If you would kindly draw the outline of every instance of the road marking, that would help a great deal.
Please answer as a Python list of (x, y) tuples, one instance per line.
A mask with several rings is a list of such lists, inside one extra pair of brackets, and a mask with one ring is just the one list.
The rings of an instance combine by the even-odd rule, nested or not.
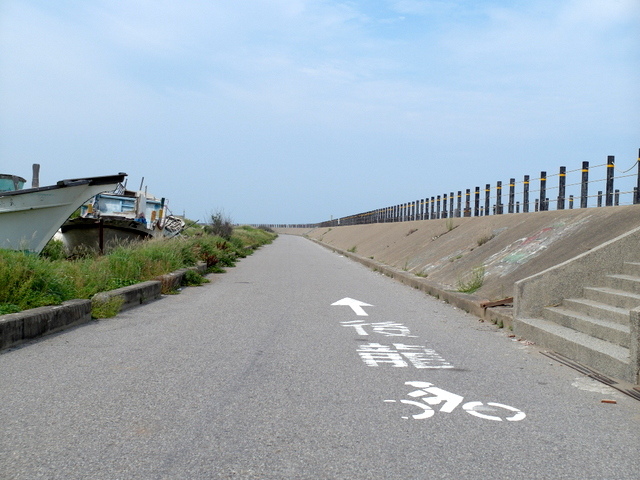
[(420, 369), (445, 369), (454, 368), (454, 366), (448, 362), (439, 354), (435, 350), (429, 349), (421, 345), (408, 345), (400, 344), (384, 345), (377, 343), (358, 345), (357, 352), (360, 357), (367, 366), (373, 367), (377, 367), (381, 364), (389, 364), (393, 367), (408, 367), (409, 363), (414, 367)]
[(341, 325), (345, 327), (353, 327), (358, 335), (366, 336), (370, 335), (364, 327), (370, 327), (374, 334), (377, 333), (389, 337), (393, 336), (400, 337), (406, 337), (417, 338), (417, 335), (411, 335), (408, 327), (400, 323), (388, 321), (372, 323), (367, 323), (363, 320), (356, 320), (354, 321), (340, 321)]
[(513, 415), (504, 419), (508, 421), (520, 421), (526, 417), (525, 413), (516, 408), (503, 404), (492, 402), (487, 403), (488, 407), (484, 407), (482, 402), (475, 401), (477, 402), (468, 402), (461, 407), (469, 414), (485, 419), (496, 421), (502, 421), (503, 419), (498, 416), (484, 414), (480, 412), (481, 410), (495, 412), (497, 407), (513, 412), (517, 412)]
[(374, 306), (348, 297), (346, 297), (332, 304), (332, 306), (349, 306), (353, 310), (356, 315), (361, 316), (369, 316), (362, 307), (367, 306)]
[[(357, 352), (363, 362), (369, 367), (377, 367), (383, 364), (393, 367), (404, 368), (411, 366), (418, 369), (446, 369), (454, 367), (437, 352), (422, 345), (408, 345), (400, 343), (385, 345), (374, 342), (357, 346)], [(434, 386), (431, 382), (411, 381), (404, 384), (418, 389), (406, 394), (413, 400), (384, 400), (385, 403), (400, 403), (418, 408), (422, 411), (411, 416), (402, 416), (403, 419), (423, 420), (434, 416), (436, 412), (451, 413), (464, 402), (464, 397)], [(471, 415), (483, 419), (495, 421), (508, 421), (513, 422), (523, 420), (527, 415), (519, 409), (499, 403), (472, 401), (463, 404), (462, 409)], [(354, 328), (357, 335), (366, 336), (378, 334), (387, 337), (409, 337), (416, 338), (404, 324), (392, 321), (370, 322), (364, 320), (340, 321), (340, 326)], [(346, 297), (331, 304), (333, 306), (349, 306), (357, 316), (369, 316), (362, 307), (373, 305)]]
[[(435, 406), (442, 405), (437, 411), (445, 413), (451, 413), (463, 402), (464, 397), (434, 386), (432, 383), (420, 381), (411, 381), (404, 384), (418, 388), (418, 390), (411, 391), (407, 395), (417, 400), (400, 400), (399, 403), (413, 406), (423, 410), (411, 416), (402, 416), (401, 419), (411, 419), (420, 420), (431, 418), (436, 412)], [(523, 420), (527, 415), (517, 408), (499, 403), (491, 402), (487, 402), (486, 405), (479, 401), (473, 401), (462, 404), (462, 409), (466, 412), (476, 417), (488, 420), (497, 421), (502, 421), (504, 420), (512, 422)], [(396, 403), (399, 401), (393, 400), (384, 400), (385, 403)], [(507, 412), (500, 412), (501, 409)]]

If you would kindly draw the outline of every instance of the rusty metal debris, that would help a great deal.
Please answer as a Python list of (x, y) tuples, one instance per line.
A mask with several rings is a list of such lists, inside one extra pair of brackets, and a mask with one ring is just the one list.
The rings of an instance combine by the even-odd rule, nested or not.
[(514, 298), (512, 297), (508, 297), (501, 300), (493, 301), (485, 301), (480, 303), (481, 308), (488, 308), (492, 307), (501, 306), (512, 305), (513, 303)]

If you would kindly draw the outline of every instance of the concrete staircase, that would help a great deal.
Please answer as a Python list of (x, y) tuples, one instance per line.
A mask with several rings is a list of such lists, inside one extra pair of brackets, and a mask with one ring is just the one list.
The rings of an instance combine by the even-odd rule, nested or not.
[(595, 287), (583, 287), (582, 298), (566, 298), (559, 305), (547, 306), (542, 309), (541, 318), (520, 318), (514, 326), (517, 334), (545, 348), (552, 350), (608, 376), (635, 383), (635, 374), (631, 358), (631, 346), (632, 338), (630, 326), (631, 310), (640, 306), (640, 263), (632, 262), (624, 262), (621, 273), (617, 274), (603, 275), (603, 286)]

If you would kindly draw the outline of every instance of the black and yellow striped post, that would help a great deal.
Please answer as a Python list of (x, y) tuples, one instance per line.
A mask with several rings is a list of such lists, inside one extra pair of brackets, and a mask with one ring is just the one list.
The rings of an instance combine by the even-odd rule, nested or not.
[(581, 192), (581, 201), (580, 208), (587, 208), (588, 204), (588, 194), (589, 172), (589, 161), (583, 161), (582, 163)]
[(462, 215), (462, 191), (458, 191), (457, 194), (457, 214), (456, 212), (457, 217), (461, 217)]
[(491, 189), (490, 184), (486, 184), (485, 191), (485, 200), (484, 211), (484, 215), (490, 215), (490, 197)]
[(511, 178), (510, 180), (509, 187), (509, 194), (508, 209), (508, 213), (514, 213), (515, 201), (515, 178)]
[(540, 188), (539, 207), (539, 211), (545, 211), (547, 210), (546, 205), (546, 171), (542, 171), (540, 175), (541, 175), (540, 180)]
[(529, 186), (530, 178), (529, 174), (524, 176), (523, 187), (523, 213), (528, 213), (529, 211)]
[(465, 217), (469, 217), (471, 216), (470, 199), (470, 189), (466, 189), (465, 192), (465, 204), (464, 215)]
[(450, 204), (449, 213), (451, 218), (453, 218), (455, 215), (454, 204), (454, 192), (450, 192), (449, 199)]
[(501, 198), (502, 188), (502, 182), (498, 180), (496, 188), (496, 214), (499, 214), (498, 215), (503, 213), (502, 208), (502, 202)]
[(559, 173), (559, 191), (557, 201), (557, 210), (563, 210), (565, 207), (566, 183), (566, 167), (561, 165)]
[(442, 218), (448, 218), (447, 203), (448, 205), (448, 196), (445, 192), (445, 194), (443, 194), (443, 199), (442, 214)]
[(606, 190), (605, 195), (606, 202), (606, 206), (613, 206), (614, 177), (614, 156), (608, 156), (607, 161)]
[(480, 216), (480, 187), (476, 185), (475, 189), (474, 204), (474, 216), (476, 217)]

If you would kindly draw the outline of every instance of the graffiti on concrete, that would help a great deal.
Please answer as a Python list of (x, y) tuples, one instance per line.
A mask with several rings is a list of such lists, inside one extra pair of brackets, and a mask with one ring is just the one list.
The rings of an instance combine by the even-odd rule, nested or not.
[(545, 250), (553, 243), (563, 237), (574, 232), (584, 225), (587, 221), (589, 217), (585, 217), (575, 220), (562, 220), (542, 229), (531, 236), (519, 239), (507, 246), (499, 252), (488, 258), (485, 264), (485, 268), (488, 274), (503, 276), (509, 274), (519, 266), (531, 260)]

